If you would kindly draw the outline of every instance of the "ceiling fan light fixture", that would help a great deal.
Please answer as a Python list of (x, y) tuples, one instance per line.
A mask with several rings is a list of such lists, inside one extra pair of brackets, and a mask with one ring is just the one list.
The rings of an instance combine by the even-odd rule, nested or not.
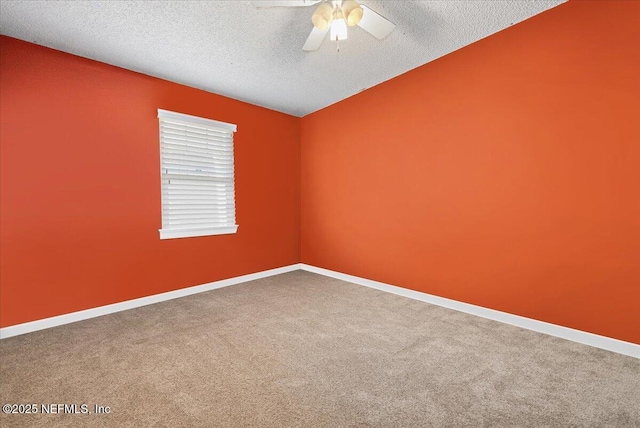
[(313, 24), (317, 29), (322, 30), (326, 29), (328, 25), (332, 22), (333, 18), (333, 7), (328, 3), (322, 3), (316, 10), (312, 16), (312, 20)]
[(337, 5), (333, 10), (333, 19), (331, 23), (330, 34), (331, 40), (337, 41), (340, 40), (347, 40), (347, 26), (342, 9)]
[(358, 24), (362, 18), (363, 14), (363, 10), (361, 6), (354, 0), (347, 0), (342, 3), (342, 9), (346, 22), (348, 26), (354, 26)]
[(341, 19), (334, 19), (331, 24), (330, 34), (331, 40), (347, 40), (347, 25), (344, 19), (340, 18)]

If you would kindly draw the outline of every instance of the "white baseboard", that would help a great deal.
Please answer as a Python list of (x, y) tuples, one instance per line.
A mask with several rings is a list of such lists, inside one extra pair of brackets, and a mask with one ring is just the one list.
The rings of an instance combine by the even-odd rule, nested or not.
[(528, 318), (453, 300), (372, 280), (300, 263), (213, 282), (108, 305), (11, 326), (0, 328), (0, 339), (6, 338), (118, 312), (229, 286), (301, 269), (307, 271), (338, 279), (432, 304), (523, 328), (633, 357), (640, 358), (640, 345)]
[(300, 268), (303, 270), (391, 293), (443, 307), (493, 320), (587, 345), (630, 356), (640, 358), (640, 345), (574, 329), (486, 308), (424, 293), (334, 271), (301, 263)]
[(62, 325), (105, 315), (178, 298), (263, 278), (301, 269), (299, 263), (287, 266), (263, 271), (185, 288), (126, 301), (66, 314), (6, 327), (0, 329), (0, 339), (6, 338)]

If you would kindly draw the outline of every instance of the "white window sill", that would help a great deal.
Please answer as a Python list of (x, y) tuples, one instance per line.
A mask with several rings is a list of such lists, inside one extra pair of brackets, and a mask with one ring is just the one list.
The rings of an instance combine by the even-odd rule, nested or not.
[(160, 237), (161, 240), (167, 239), (171, 239), (217, 235), (228, 234), (235, 234), (239, 226), (235, 225), (234, 226), (224, 227), (190, 228), (192, 229), (159, 229)]

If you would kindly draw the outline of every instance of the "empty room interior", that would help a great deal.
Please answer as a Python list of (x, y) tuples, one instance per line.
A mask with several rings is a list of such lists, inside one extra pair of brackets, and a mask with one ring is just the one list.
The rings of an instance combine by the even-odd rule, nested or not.
[(142, 1), (0, 1), (0, 426), (14, 427), (640, 427), (640, 1), (617, 0), (386, 1), (382, 0)]

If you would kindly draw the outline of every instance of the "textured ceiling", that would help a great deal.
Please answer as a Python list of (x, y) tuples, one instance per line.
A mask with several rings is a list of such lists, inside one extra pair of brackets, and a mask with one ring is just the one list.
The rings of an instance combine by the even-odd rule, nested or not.
[(398, 26), (386, 39), (379, 41), (358, 27), (349, 28), (349, 40), (340, 43), (340, 53), (336, 52), (335, 42), (326, 39), (318, 52), (305, 52), (301, 49), (312, 27), (310, 19), (315, 7), (258, 9), (249, 1), (15, 1), (1, 0), (0, 5), (0, 29), (3, 34), (241, 100), (298, 116), (302, 116), (334, 103), (560, 4), (562, 0), (540, 1), (386, 1), (364, 0), (360, 1)]

